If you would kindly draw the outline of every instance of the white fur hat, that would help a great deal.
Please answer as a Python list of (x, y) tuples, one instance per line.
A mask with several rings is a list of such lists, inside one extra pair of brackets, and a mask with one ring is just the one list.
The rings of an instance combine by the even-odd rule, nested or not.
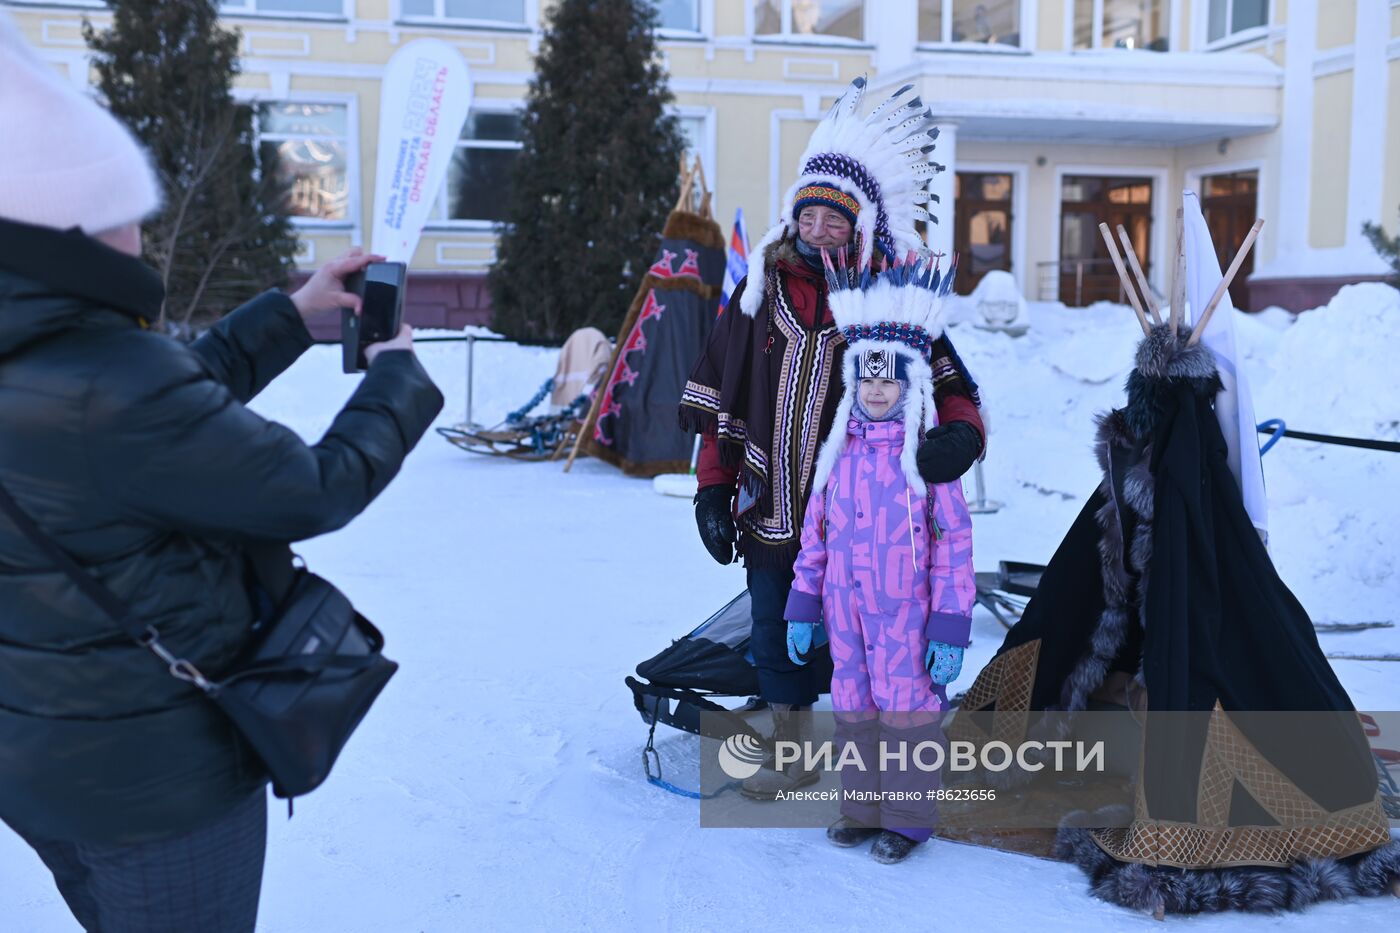
[(143, 148), (116, 118), (59, 76), (52, 67), (34, 56), (10, 16), (0, 11), (0, 218), (59, 229), (80, 228), (88, 235), (142, 220), (161, 206), (160, 186)]

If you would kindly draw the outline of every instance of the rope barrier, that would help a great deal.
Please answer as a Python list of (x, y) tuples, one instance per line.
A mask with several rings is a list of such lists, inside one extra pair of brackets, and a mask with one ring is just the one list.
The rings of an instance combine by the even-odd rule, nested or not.
[(1261, 455), (1267, 452), (1281, 437), (1285, 437), (1341, 446), (1400, 453), (1400, 442), (1395, 442), (1364, 438), (1341, 437), (1287, 429), (1286, 424), (1282, 419), (1271, 419), (1256, 426), (1259, 433), (1274, 435), (1260, 448)]

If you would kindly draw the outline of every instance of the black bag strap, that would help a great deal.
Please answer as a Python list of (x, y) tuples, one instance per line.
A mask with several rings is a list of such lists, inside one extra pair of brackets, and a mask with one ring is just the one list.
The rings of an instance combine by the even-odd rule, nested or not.
[(160, 641), (158, 631), (152, 626), (144, 625), (132, 618), (130, 610), (120, 599), (85, 570), (26, 514), (6, 488), (0, 483), (0, 508), (24, 535), (93, 602), (130, 637), (153, 653), (167, 665), (172, 676), (194, 685), (205, 692), (213, 691), (216, 685), (207, 680), (192, 663), (173, 654)]

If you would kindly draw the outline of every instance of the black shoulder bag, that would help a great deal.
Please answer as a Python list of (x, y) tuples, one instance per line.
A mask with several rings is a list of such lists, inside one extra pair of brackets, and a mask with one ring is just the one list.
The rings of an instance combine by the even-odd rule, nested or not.
[(223, 710), (266, 765), (277, 797), (290, 798), (311, 792), (326, 779), (339, 753), (398, 665), (382, 655), (383, 636), (333, 585), (294, 562), (289, 546), (277, 544), (256, 545), (247, 549), (257, 581), (269, 599), (253, 601), (267, 604), (246, 652), (221, 681), (211, 681), (189, 661), (176, 656), (163, 645), (155, 628), (136, 621), (119, 598), (84, 570), (21, 509), (1, 484), (0, 507), (24, 534), (129, 636), (156, 655), (176, 678), (194, 685)]

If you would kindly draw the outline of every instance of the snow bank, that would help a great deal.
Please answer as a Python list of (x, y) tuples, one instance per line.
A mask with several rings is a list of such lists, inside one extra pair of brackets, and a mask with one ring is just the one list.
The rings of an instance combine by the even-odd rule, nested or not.
[(1301, 314), (1280, 336), (1270, 364), (1274, 377), (1256, 396), (1260, 417), (1283, 417), (1293, 428), (1318, 433), (1395, 440), (1400, 439), (1400, 290), (1375, 282), (1345, 286), (1326, 306)]

